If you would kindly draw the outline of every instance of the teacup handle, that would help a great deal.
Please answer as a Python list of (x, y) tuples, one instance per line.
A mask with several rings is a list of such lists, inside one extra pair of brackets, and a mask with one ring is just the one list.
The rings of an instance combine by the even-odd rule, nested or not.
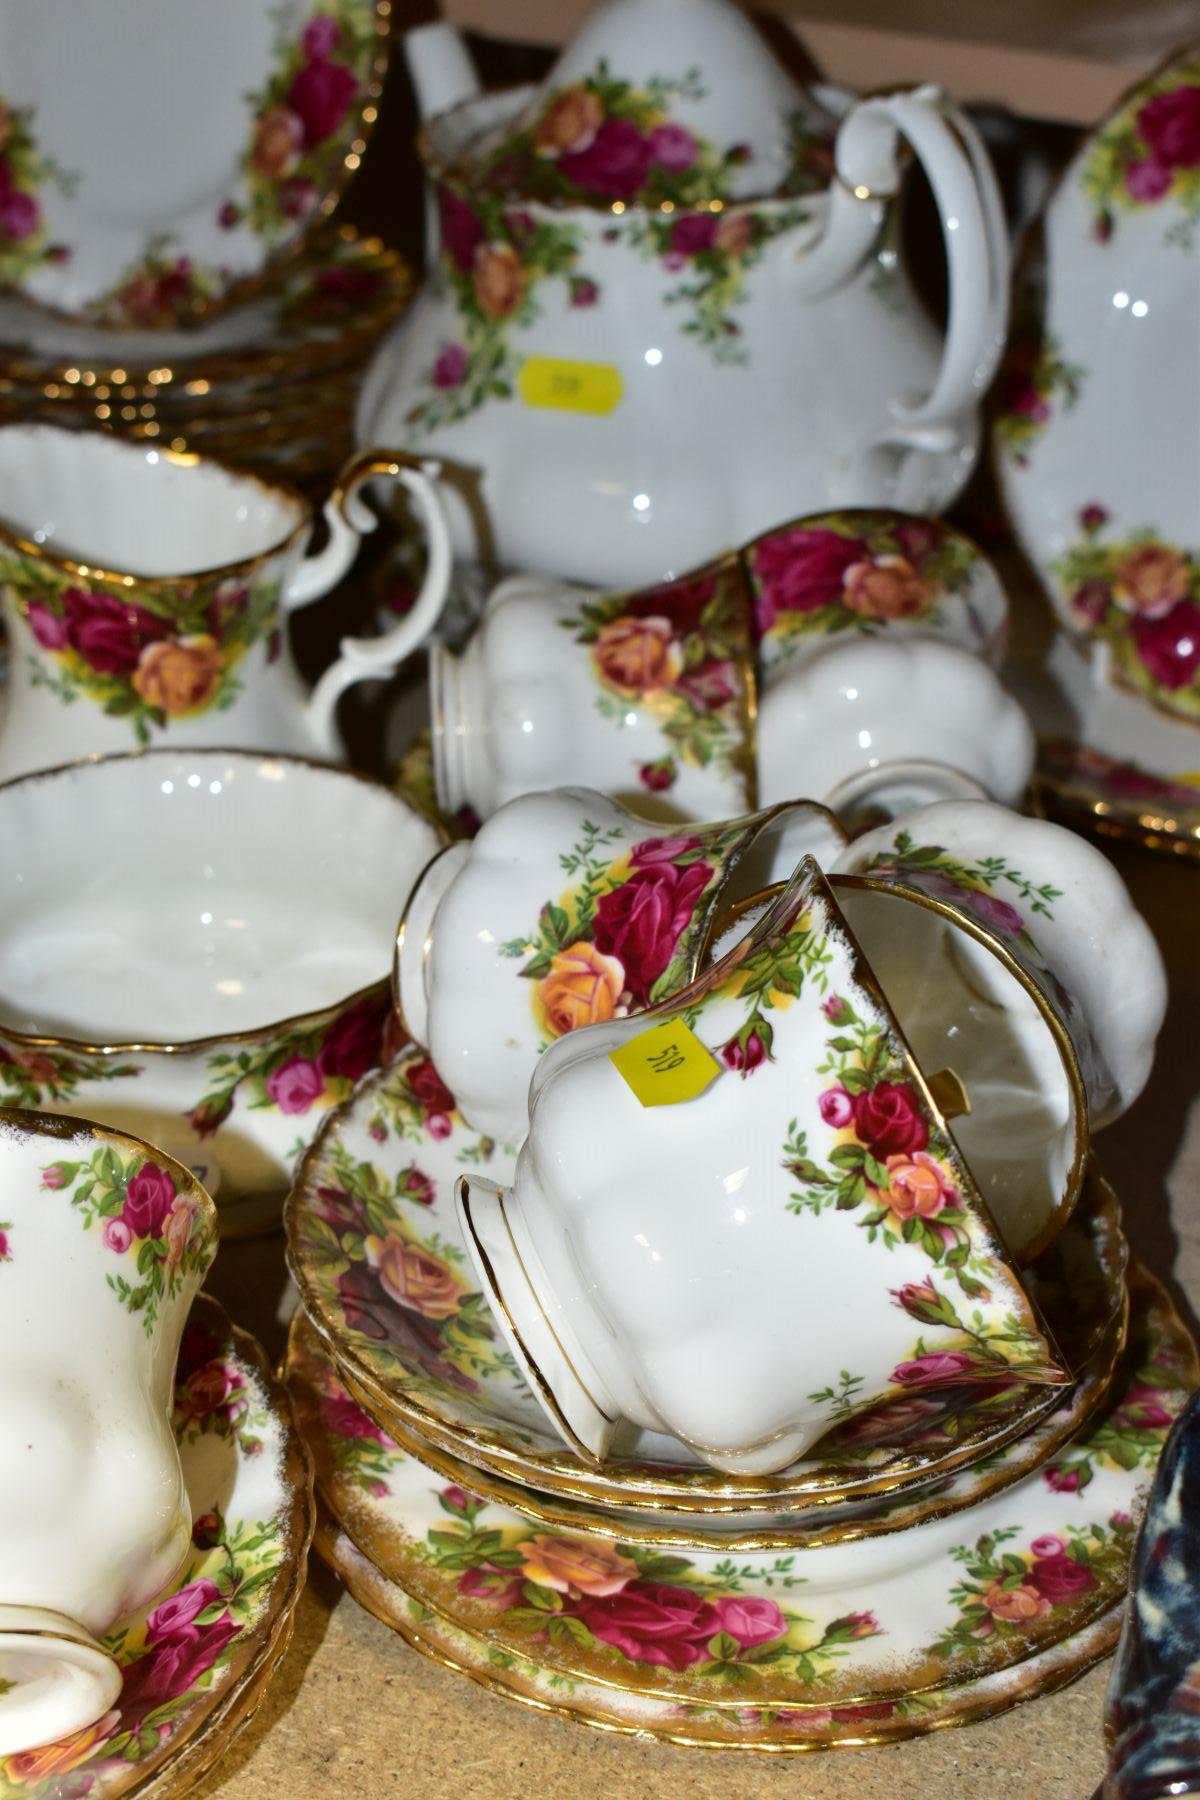
[(867, 98), (850, 109), (839, 130), (835, 151), (837, 177), (832, 187), (829, 220), (823, 239), (806, 258), (805, 290), (829, 292), (845, 280), (873, 244), (886, 206), (899, 187), (901, 139), (908, 142), (928, 177), (941, 222), (948, 264), (949, 314), (941, 361), (934, 384), (924, 399), (894, 399), (891, 420), (860, 453), (860, 464), (890, 460), (893, 464), (891, 503), (897, 507), (924, 510), (925, 456), (943, 456), (971, 442), (976, 412), (996, 370), (1007, 330), (1010, 260), (1007, 231), (998, 186), (987, 151), (968, 117), (935, 85), (917, 89)]
[(286, 610), (298, 608), (328, 591), (350, 566), (363, 534), (375, 528), (376, 519), (358, 495), (364, 482), (384, 474), (400, 482), (411, 494), (426, 537), (427, 561), (421, 587), (409, 612), (390, 630), (375, 638), (343, 638), (338, 659), (318, 680), (308, 703), (307, 718), (313, 736), (328, 755), (340, 755), (335, 719), (337, 705), (343, 693), (361, 680), (389, 675), (421, 641), (439, 618), (450, 584), (452, 557), (449, 526), (436, 484), (440, 465), (433, 460), (415, 458), (403, 452), (370, 449), (357, 453), (344, 467), (323, 512), (329, 528), (329, 542), (321, 553), (303, 562), (283, 598)]

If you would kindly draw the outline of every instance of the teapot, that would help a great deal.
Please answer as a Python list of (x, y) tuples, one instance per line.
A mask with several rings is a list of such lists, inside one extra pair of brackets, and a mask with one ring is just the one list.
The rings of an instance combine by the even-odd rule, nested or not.
[[(975, 129), (936, 86), (850, 101), (797, 88), (731, 0), (605, 0), (541, 86), (463, 97), (470, 75), (448, 25), (421, 27), (406, 42), (425, 124), (419, 144), (437, 199), (440, 251), (432, 275), (409, 315), (380, 346), (360, 394), (357, 434), (441, 456), (459, 476), (452, 499), (457, 557), (619, 587), (679, 572), (797, 512), (871, 503), (936, 513), (958, 493), (975, 462), (979, 408), (1005, 337), (1009, 254), (995, 178)], [(946, 245), (951, 303), (944, 343), (922, 309), (897, 253), (897, 203), (907, 149), (920, 161), (933, 187)]]

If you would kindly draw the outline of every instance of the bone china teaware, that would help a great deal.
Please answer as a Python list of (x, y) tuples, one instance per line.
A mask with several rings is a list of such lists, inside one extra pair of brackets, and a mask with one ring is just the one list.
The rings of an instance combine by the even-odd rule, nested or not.
[(689, 982), (702, 966), (715, 921), (734, 901), (790, 873), (804, 853), (829, 863), (846, 841), (835, 820), (820, 807), (799, 801), (743, 818), (674, 831), (652, 826), (596, 791), (560, 789), (513, 800), (485, 823), (473, 841), (450, 845), (426, 869), (408, 899), (398, 935), (394, 987), (398, 1009), (411, 1037), (430, 1052), (470, 1125), (502, 1140), (519, 1142), (525, 1133), (527, 1090), (538, 1057), (546, 1045), (573, 1029), (642, 1009)]
[(119, 1615), (145, 1602), (172, 1579), (189, 1545), (191, 1521), (169, 1414), (183, 1321), (216, 1249), (216, 1212), (200, 1183), (173, 1159), (139, 1140), (58, 1115), (0, 1109), (0, 1333), (4, 1378), (0, 1390), (0, 1754), (12, 1754), (80, 1730), (105, 1713), (121, 1689), (121, 1670), (97, 1641)]
[[(233, 472), (211, 459), (45, 425), (0, 427), (0, 579), (11, 649), (10, 676), (0, 727), (0, 774), (10, 777), (75, 756), (127, 750), (144, 743), (209, 744), (340, 757), (335, 708), (342, 693), (357, 681), (389, 675), (420, 639), (440, 611), (449, 577), (449, 535), (429, 466), (385, 451), (365, 451), (347, 464), (323, 513), (330, 535), (324, 550), (305, 556), (314, 520), (311, 506), (293, 489)], [(408, 617), (376, 640), (344, 639), (340, 657), (307, 696), (287, 644), (286, 615), (325, 594), (346, 572), (374, 518), (357, 494), (367, 478), (387, 474), (410, 494), (426, 533), (430, 561), (420, 593)]]
[[(611, 0), (595, 12), (542, 86), (463, 99), (462, 61), (447, 55), (446, 30), (414, 39), (412, 57), (426, 124), (422, 150), (439, 198), (441, 262), (408, 320), (382, 344), (360, 396), (358, 435), (431, 451), (462, 467), (464, 491), (453, 512), (459, 556), (616, 586), (645, 582), (696, 564), (795, 511), (875, 502), (934, 512), (958, 492), (974, 463), (978, 408), (1005, 333), (1007, 244), (994, 176), (973, 126), (935, 87), (851, 103), (840, 121), (790, 80), (743, 15), (723, 0)], [(892, 242), (905, 142), (930, 177), (945, 233), (952, 299), (944, 346), (921, 309)]]
[[(623, 1422), (676, 1435), (713, 1468), (757, 1475), (786, 1467), (840, 1419), (902, 1392), (924, 1356), (930, 1383), (1059, 1382), (1066, 1378), (928, 1087), (812, 859), (806, 859), (768, 913), (695, 983), (649, 1014), (594, 1026), (553, 1044), (539, 1060), (531, 1086), (529, 1132), (509, 1191), (469, 1174), (458, 1182), (458, 1210), (478, 1276), (509, 1346), (564, 1439), (585, 1458), (604, 1460)], [(691, 1056), (698, 1073), (685, 1092), (659, 1103), (655, 1060)]]
[[(1050, 199), (1043, 223), (1044, 263), (1031, 265), (1022, 310), (1028, 314), (1016, 333), (999, 396), (995, 441), (1004, 499), (1018, 540), (1041, 579), (1064, 628), (1090, 648), (1100, 672), (1169, 716), (1200, 724), (1200, 239), (1197, 235), (1197, 167), (1200, 162), (1200, 48), (1194, 45), (1138, 84), (1083, 141)], [(1158, 754), (1147, 719), (1147, 742), (1115, 745), (1103, 726), (1085, 740), (1095, 749), (1134, 756), (1143, 766), (1167, 775), (1200, 766), (1198, 746)]]
[(375, 782), (321, 765), (242, 751), (150, 751), (75, 765), (0, 785), (0, 1101), (86, 1115), (148, 1137), (200, 1171), (224, 1208), (277, 1205), (295, 1156), (324, 1114), (380, 1056), (389, 1007), (387, 978), (397, 902), (440, 844), (437, 830), (402, 800)]

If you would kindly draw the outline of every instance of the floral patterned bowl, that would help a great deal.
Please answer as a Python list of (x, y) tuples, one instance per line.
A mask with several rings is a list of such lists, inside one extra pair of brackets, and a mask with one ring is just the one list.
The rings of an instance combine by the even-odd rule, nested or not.
[[(914, 1057), (814, 862), (807, 858), (766, 916), (696, 982), (643, 1016), (593, 1026), (553, 1045), (539, 1061), (530, 1089), (530, 1129), (509, 1191), (470, 1175), (458, 1181), (458, 1213), (479, 1279), (508, 1345), (561, 1437), (583, 1458), (602, 1462), (631, 1426), (675, 1436), (716, 1470), (766, 1476), (799, 1458), (835, 1421), (902, 1393), (914, 1361), (948, 1386), (1010, 1381), (1055, 1384), (1067, 1379)], [(663, 1064), (697, 1071), (684, 1092), (648, 1093)]]
[(406, 891), (440, 842), (436, 829), (402, 800), (374, 782), (296, 759), (199, 750), (147, 752), (72, 766), (0, 785), (0, 825), (7, 848), (0, 877), (0, 1101), (90, 1116), (148, 1137), (200, 1171), (232, 1221), (268, 1218), (319, 1118), (380, 1056), (389, 1013), (387, 970), (396, 892)]
[(800, 801), (732, 821), (666, 834), (597, 792), (566, 788), (513, 800), (488, 820), (472, 842), (451, 845), (429, 866), (409, 897), (397, 942), (394, 990), (401, 1021), (448, 1079), (466, 1121), (491, 1136), (518, 1142), (525, 1136), (529, 1080), (545, 1046), (580, 1026), (622, 1017), (653, 1004), (693, 979), (702, 964), (717, 913), (770, 879), (788, 875), (805, 852), (829, 862), (845, 844), (844, 833), (823, 809)]
[(184, 1321), (216, 1248), (216, 1209), (187, 1170), (140, 1140), (55, 1115), (0, 1109), (0, 1340), (6, 1379), (0, 1402), (0, 1466), (4, 1468), (0, 1572), (0, 1757), (18, 1754), (93, 1725), (111, 1707), (122, 1685), (115, 1662), (98, 1640), (124, 1611), (149, 1602), (176, 1573), (186, 1551), (188, 1523), (178, 1455), (167, 1427), (174, 1368)]

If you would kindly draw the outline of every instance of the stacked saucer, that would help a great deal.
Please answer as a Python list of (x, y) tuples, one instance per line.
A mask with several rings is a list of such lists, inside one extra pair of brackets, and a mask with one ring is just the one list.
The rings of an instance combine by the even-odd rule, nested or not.
[(55, 317), (17, 295), (0, 297), (0, 422), (41, 420), (67, 426), (102, 428), (178, 450), (190, 449), (231, 460), (310, 489), (325, 486), (353, 448), (352, 411), (363, 367), (381, 333), (401, 315), (411, 295), (411, 271), (395, 252), (345, 226), (324, 229), (268, 287), (188, 328), (152, 318), (119, 329)]
[(998, 1380), (970, 1388), (938, 1386), (916, 1363), (902, 1392), (866, 1414), (854, 1410), (851, 1372), (829, 1403), (835, 1425), (802, 1459), (770, 1475), (728, 1475), (705, 1465), (678, 1441), (646, 1431), (626, 1436), (603, 1463), (586, 1462), (563, 1446), (479, 1294), (452, 1195), (460, 1174), (510, 1184), (516, 1149), (471, 1129), (429, 1056), (411, 1044), (331, 1115), (306, 1160), (288, 1205), (289, 1258), (303, 1298), (288, 1354), (288, 1380), (314, 1460), (322, 1512), (317, 1544), (361, 1601), (424, 1653), (521, 1702), (602, 1727), (733, 1749), (799, 1751), (900, 1738), (981, 1718), (1073, 1679), (1114, 1644), (1139, 1512), (1167, 1429), (1200, 1375), (1188, 1336), (1163, 1291), (1139, 1268), (1129, 1273), (1118, 1202), (1093, 1159), (1072, 1221), (1025, 1273), (1026, 1287), (1071, 1376), (1064, 1386)]

